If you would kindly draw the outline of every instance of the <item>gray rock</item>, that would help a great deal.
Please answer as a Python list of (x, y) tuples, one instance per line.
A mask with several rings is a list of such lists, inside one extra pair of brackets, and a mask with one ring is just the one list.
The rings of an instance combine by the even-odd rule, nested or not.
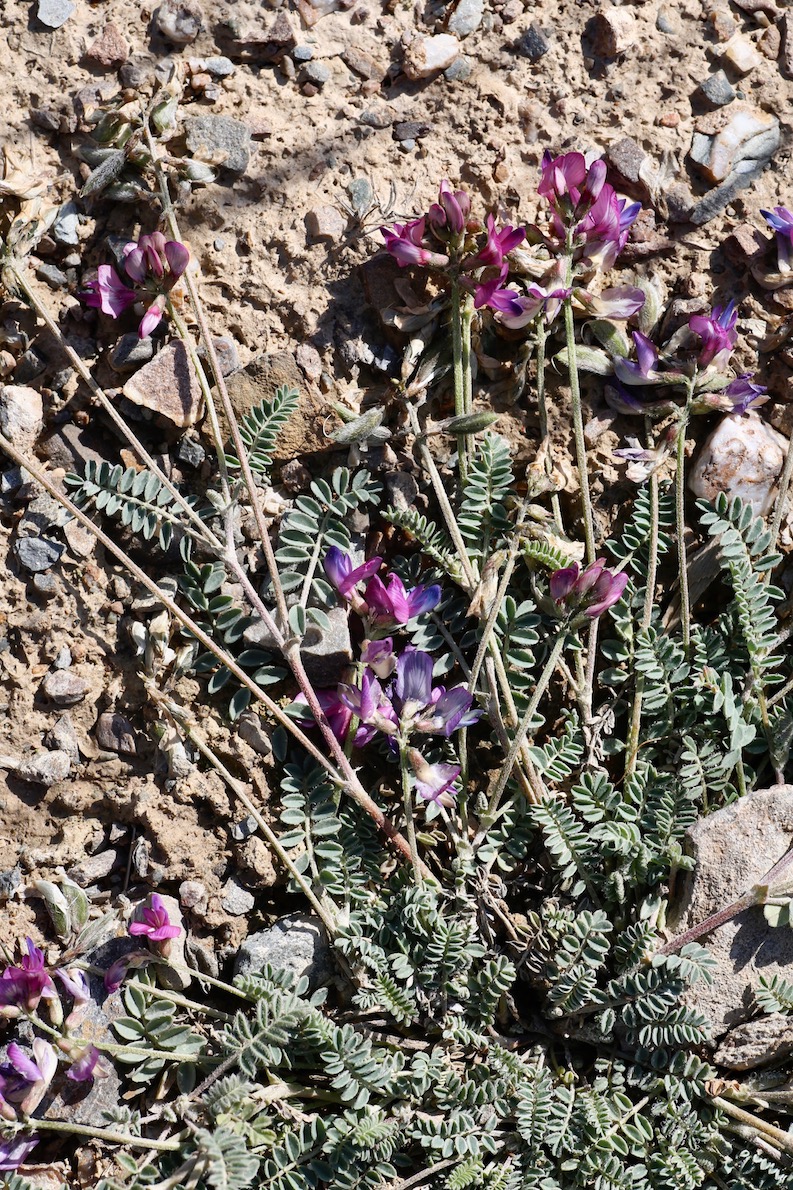
[(185, 121), (187, 149), (201, 161), (220, 166), (231, 173), (242, 174), (246, 171), (250, 158), (251, 136), (249, 128), (242, 122), (227, 116), (209, 115), (189, 118)]
[[(52, 1093), (45, 1099), (41, 1114), (44, 1118), (98, 1128), (107, 1128), (106, 1112), (118, 1111), (122, 1105), (122, 1093), (121, 1078), (112, 1059), (107, 1056), (101, 1058), (103, 1076), (88, 1083), (75, 1082), (62, 1075), (52, 1084)], [(118, 1038), (111, 1028), (111, 1021), (124, 1014), (123, 1004), (120, 991), (107, 996), (101, 980), (91, 977), (92, 999), (81, 1009), (73, 1032), (90, 1042), (118, 1044)]]
[(36, 276), (45, 281), (52, 289), (56, 290), (64, 288), (68, 285), (68, 279), (65, 273), (55, 265), (50, 263), (42, 263), (36, 266)]
[(31, 348), (21, 356), (14, 371), (14, 380), (21, 385), (26, 385), (41, 374), (46, 369), (46, 361), (37, 350)]
[(541, 29), (536, 23), (532, 23), (516, 44), (515, 48), (518, 54), (533, 63), (537, 62), (550, 50), (550, 44)]
[(105, 712), (99, 716), (94, 729), (94, 733), (98, 746), (105, 751), (117, 753), (123, 755), (134, 755), (137, 750), (135, 735), (132, 725), (123, 715), (113, 712)]
[[(347, 190), (353, 210), (362, 215), (370, 210), (373, 202), (373, 191), (369, 180), (363, 177), (357, 177), (348, 183)], [(319, 356), (315, 349), (309, 344), (302, 343), (296, 350), (296, 358), (301, 367), (314, 379), (318, 379), (321, 372), (321, 366), (315, 374), (308, 372), (301, 356), (301, 351), (311, 350), (318, 360)]]
[(202, 882), (194, 880), (185, 880), (179, 887), (179, 899), (182, 906), (187, 909), (198, 909), (202, 904), (205, 908), (208, 899), (206, 887)]
[(400, 121), (394, 124), (393, 129), (393, 135), (395, 139), (399, 141), (416, 140), (425, 138), (432, 131), (432, 125), (428, 123), (414, 120)]
[(189, 466), (196, 468), (202, 465), (206, 457), (206, 452), (200, 441), (195, 437), (186, 434), (180, 441), (177, 450), (177, 459), (181, 462)]
[(253, 910), (255, 903), (255, 898), (251, 893), (240, 885), (237, 881), (229, 879), (221, 891), (221, 907), (232, 916), (245, 916)]
[(37, 594), (48, 600), (52, 598), (58, 593), (59, 587), (58, 581), (54, 575), (49, 572), (34, 574), (32, 584)]
[(703, 444), (689, 475), (688, 487), (700, 499), (715, 500), (722, 491), (730, 497), (737, 496), (750, 505), (756, 515), (765, 515), (770, 512), (775, 500), (778, 480), (781, 474), (789, 445), (789, 441), (753, 410), (740, 417), (725, 416), (717, 425)]
[[(237, 732), (241, 739), (261, 755), (272, 756), (272, 743), (268, 734), (264, 730), (258, 713), (248, 710), (241, 715), (237, 727)], [(246, 818), (246, 822), (251, 820)], [(255, 831), (255, 819), (254, 824)]]
[(197, 39), (203, 24), (203, 12), (196, 0), (167, 0), (158, 7), (154, 15), (155, 27), (166, 39), (179, 46), (189, 44)]
[(85, 857), (77, 864), (68, 869), (69, 877), (84, 889), (108, 876), (118, 861), (119, 855), (118, 851), (112, 848), (108, 848), (94, 855)]
[(230, 829), (230, 833), (233, 840), (237, 842), (243, 842), (248, 838), (255, 834), (258, 828), (256, 820), (251, 814), (244, 819), (233, 824)]
[(26, 508), (18, 530), (21, 535), (35, 536), (52, 528), (61, 526), (67, 514), (58, 502), (46, 492), (42, 492), (34, 498)]
[(418, 484), (413, 476), (405, 472), (388, 472), (385, 477), (384, 482), (387, 503), (401, 511), (415, 507), (415, 502), (418, 495)]
[(482, 21), (484, 13), (484, 0), (460, 0), (447, 22), (447, 28), (448, 32), (460, 38), (465, 38), (478, 29)]
[(34, 389), (21, 385), (4, 385), (0, 394), (0, 432), (20, 449), (27, 449), (34, 445), (43, 428), (43, 403), (41, 395)]
[(669, 35), (675, 35), (681, 31), (681, 25), (679, 15), (674, 9), (667, 6), (662, 6), (658, 11), (656, 18), (656, 27), (659, 31)]
[(406, 76), (413, 81), (428, 78), (450, 66), (459, 55), (459, 41), (450, 34), (438, 34), (433, 36), (416, 35), (404, 48), (403, 69)]
[(330, 69), (324, 62), (316, 61), (308, 61), (300, 72), (299, 81), (302, 83), (309, 83), (317, 87), (322, 87), (327, 83), (330, 78)]
[(781, 138), (779, 119), (774, 116), (742, 100), (716, 110), (697, 120), (689, 158), (709, 180), (718, 184), (692, 211), (691, 221), (701, 225), (718, 213), (742, 190), (749, 186), (768, 164), (779, 147)]
[[(212, 342), (221, 372), (224, 377), (228, 376), (240, 368), (239, 355), (236, 342), (231, 336), (226, 335), (222, 336), (213, 336)], [(207, 357), (206, 350), (202, 343), (198, 350), (199, 357), (204, 361)]]
[[(670, 907), (669, 928), (677, 934), (698, 923), (717, 910), (730, 904), (755, 884), (786, 853), (793, 838), (793, 785), (778, 785), (766, 790), (754, 791), (698, 822), (686, 832), (686, 850), (696, 858), (696, 868), (685, 876), (679, 895)], [(717, 1039), (732, 1027), (746, 1021), (753, 1011), (753, 998), (761, 976), (788, 978), (793, 958), (793, 930), (768, 926), (761, 907), (752, 907), (699, 940), (717, 961), (712, 984), (696, 983), (686, 995), (686, 1000), (706, 1016)]]
[(470, 58), (460, 55), (444, 72), (444, 77), (449, 81), (463, 82), (469, 78), (473, 70), (473, 65)]
[(90, 689), (89, 684), (77, 674), (67, 670), (56, 670), (47, 674), (43, 680), (39, 689), (40, 693), (47, 699), (59, 706), (71, 706), (83, 700)]
[(736, 92), (723, 71), (719, 70), (710, 76), (701, 83), (699, 89), (706, 100), (715, 107), (725, 106), (733, 101), (736, 97)]
[(7, 496), (18, 490), (25, 481), (22, 468), (14, 467), (0, 474), (0, 496)]
[(154, 80), (153, 63), (150, 57), (142, 55), (136, 55), (123, 64), (119, 71), (119, 78), (123, 87), (137, 91), (141, 91), (147, 88)]
[(131, 332), (121, 336), (109, 355), (109, 362), (113, 370), (121, 374), (131, 373), (152, 359), (154, 351), (153, 339), (149, 336), (141, 339), (136, 332)]
[(318, 686), (329, 686), (340, 680), (342, 672), (352, 659), (351, 645), (347, 610), (343, 607), (336, 607), (328, 612), (329, 627), (325, 630), (310, 622), (304, 638), (301, 653), (306, 672), (313, 683)]
[(292, 57), (297, 62), (307, 62), (313, 59), (314, 55), (314, 51), (312, 47), (307, 45), (297, 45), (292, 51)]
[(222, 56), (212, 56), (203, 60), (202, 65), (204, 71), (216, 79), (230, 77), (234, 72), (235, 68), (234, 64), (228, 57)]
[(72, 653), (68, 646), (62, 645), (58, 652), (53, 663), (54, 668), (59, 669), (68, 669), (72, 663)]
[(38, 752), (17, 766), (16, 775), (22, 780), (48, 787), (67, 778), (71, 769), (71, 761), (69, 756), (66, 752), (59, 750)]
[(68, 0), (39, 0), (37, 15), (39, 20), (50, 29), (57, 29), (64, 25), (75, 11), (75, 5)]
[(43, 537), (31, 537), (18, 540), (14, 546), (14, 552), (19, 563), (23, 568), (33, 574), (39, 573), (47, 570), (57, 562), (64, 551), (64, 546)]
[(44, 740), (47, 747), (63, 751), (69, 756), (72, 765), (79, 764), (80, 757), (79, 740), (69, 713), (65, 711), (47, 733)]
[(65, 246), (75, 246), (79, 244), (79, 214), (77, 205), (71, 200), (62, 206), (49, 232), (50, 236), (59, 243)]
[(241, 945), (234, 964), (234, 975), (255, 975), (260, 973), (266, 963), (276, 969), (292, 970), (298, 977), (305, 975), (309, 980), (311, 987), (315, 988), (329, 981), (335, 975), (331, 948), (324, 928), (318, 919), (309, 915), (295, 914), (283, 918), (270, 928), (250, 935)]
[(0, 871), (0, 899), (7, 899), (11, 897), (22, 884), (22, 873), (19, 867)]

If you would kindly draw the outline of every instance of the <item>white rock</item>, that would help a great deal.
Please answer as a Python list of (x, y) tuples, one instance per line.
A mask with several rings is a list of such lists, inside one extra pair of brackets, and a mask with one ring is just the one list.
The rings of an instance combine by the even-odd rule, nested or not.
[(12, 385), (4, 385), (0, 396), (0, 432), (17, 446), (23, 449), (33, 446), (43, 427), (43, 404), (41, 395), (35, 390), (26, 386)]
[(722, 59), (727, 61), (732, 68), (741, 75), (745, 75), (763, 63), (763, 58), (754, 45), (747, 37), (739, 34), (730, 39), (726, 46), (722, 55)]
[(64, 751), (57, 749), (50, 751), (42, 751), (20, 764), (16, 770), (16, 774), (20, 779), (48, 787), (66, 778), (69, 774), (71, 767), (71, 761), (69, 755)]
[(440, 34), (428, 37), (419, 36), (410, 41), (405, 48), (403, 66), (404, 71), (408, 78), (415, 80), (429, 77), (447, 68), (452, 64), (459, 54), (460, 48), (457, 38), (449, 34)]
[(713, 501), (721, 491), (730, 497), (738, 496), (750, 505), (756, 514), (766, 515), (773, 506), (776, 484), (782, 470), (789, 443), (788, 439), (768, 425), (757, 413), (751, 411), (742, 416), (726, 415), (705, 441), (689, 477), (689, 489), (698, 497)]

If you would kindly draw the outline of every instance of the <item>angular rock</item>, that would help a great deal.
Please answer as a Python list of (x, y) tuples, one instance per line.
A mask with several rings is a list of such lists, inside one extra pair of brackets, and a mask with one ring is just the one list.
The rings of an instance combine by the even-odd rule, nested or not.
[(248, 166), (250, 158), (251, 134), (247, 124), (227, 116), (206, 115), (185, 119), (186, 142), (189, 152), (199, 160), (236, 174), (243, 174)]
[(182, 882), (179, 887), (179, 898), (181, 905), (188, 909), (196, 909), (203, 904), (206, 907), (207, 898), (207, 891), (206, 887), (202, 882), (194, 880), (187, 880)]
[(76, 246), (79, 242), (79, 213), (76, 203), (69, 201), (61, 207), (49, 233), (51, 237), (59, 243), (68, 246)]
[(738, 74), (744, 76), (760, 65), (763, 59), (756, 49), (753, 43), (746, 37), (740, 34), (733, 37), (725, 46), (721, 59)]
[(719, 110), (699, 118), (696, 122), (690, 157), (708, 179), (716, 183), (724, 182), (740, 166), (767, 162), (779, 146), (780, 140), (779, 122), (776, 117), (744, 101), (740, 101), (730, 105), (727, 110)]
[(334, 971), (331, 948), (320, 920), (310, 915), (294, 914), (281, 919), (269, 929), (252, 934), (243, 942), (235, 959), (234, 970), (235, 975), (257, 975), (267, 963), (275, 969), (292, 970), (298, 978), (304, 975), (309, 979), (311, 987), (315, 988), (327, 982), (333, 977)]
[(42, 696), (58, 706), (70, 706), (82, 701), (90, 690), (89, 684), (77, 674), (68, 670), (56, 670), (47, 674), (39, 687), (39, 691)]
[(128, 43), (117, 26), (112, 22), (107, 22), (98, 38), (90, 45), (85, 54), (86, 59), (96, 65), (106, 69), (110, 69), (119, 66), (125, 62), (129, 53)]
[(722, 107), (732, 102), (736, 97), (736, 93), (723, 71), (719, 70), (710, 76), (701, 83), (699, 89), (704, 98), (714, 107)]
[(388, 62), (375, 59), (352, 44), (342, 52), (342, 59), (348, 68), (365, 80), (374, 81), (383, 81), (387, 75), (388, 67)]
[(48, 788), (54, 784), (65, 779), (69, 774), (71, 767), (71, 761), (69, 756), (65, 751), (57, 750), (41, 751), (19, 764), (15, 771), (17, 776), (22, 780), (41, 785)]
[(776, 61), (779, 56), (782, 43), (782, 36), (781, 31), (778, 25), (771, 25), (764, 30), (757, 44), (757, 48), (764, 57), (772, 61)]
[[(263, 728), (262, 721), (259, 715), (252, 711), (246, 711), (240, 717), (237, 727), (237, 732), (241, 739), (261, 755), (272, 756), (272, 742), (269, 736)], [(256, 822), (252, 819), (254, 832), (256, 828)]]
[(14, 545), (14, 553), (19, 563), (24, 569), (33, 574), (38, 574), (50, 569), (59, 559), (64, 551), (63, 545), (43, 537), (30, 537), (17, 540)]
[(447, 31), (460, 39), (467, 37), (479, 28), (484, 15), (484, 0), (458, 0), (457, 5), (446, 23)]
[(714, 1054), (714, 1060), (719, 1066), (741, 1071), (759, 1068), (770, 1063), (779, 1063), (793, 1054), (793, 1020), (788, 1015), (772, 1014), (760, 1017), (738, 1026), (725, 1036)]
[(324, 86), (330, 78), (330, 69), (326, 63), (317, 61), (308, 61), (300, 72), (299, 79), (300, 83), (309, 83), (320, 88)]
[(124, 386), (122, 392), (132, 402), (164, 417), (180, 428), (185, 428), (195, 424), (201, 415), (203, 402), (202, 395), (185, 346), (181, 340), (174, 340), (161, 350), (150, 363), (144, 365)]
[(623, 54), (635, 44), (638, 34), (636, 18), (628, 8), (609, 7), (594, 16), (588, 26), (588, 32), (591, 39), (592, 51), (597, 57), (614, 58)]
[[(765, 790), (756, 790), (699, 821), (686, 832), (686, 851), (696, 859), (695, 869), (684, 877), (681, 890), (670, 907), (669, 928), (677, 934), (698, 923), (748, 890), (786, 853), (793, 838), (793, 785), (777, 785)], [(760, 976), (789, 978), (793, 955), (793, 930), (771, 927), (765, 920), (761, 906), (748, 909), (698, 941), (708, 949), (717, 963), (711, 984), (696, 983), (686, 995), (685, 1000), (705, 1015), (716, 1038), (749, 1018)]]
[(690, 473), (689, 488), (697, 497), (713, 501), (721, 491), (730, 497), (737, 496), (750, 504), (755, 514), (764, 515), (773, 507), (777, 482), (781, 473), (788, 448), (788, 440), (764, 421), (755, 411), (749, 411), (745, 416), (725, 416), (705, 441)]
[(221, 905), (225, 912), (232, 916), (244, 916), (251, 912), (255, 904), (255, 899), (252, 894), (235, 880), (229, 879), (221, 890)]
[(4, 385), (0, 393), (0, 433), (22, 450), (32, 448), (43, 428), (43, 403), (41, 395), (34, 389), (21, 385)]
[(189, 44), (197, 39), (202, 27), (204, 18), (200, 5), (194, 0), (165, 0), (155, 12), (154, 21), (157, 29), (166, 39), (179, 46)]
[(84, 888), (96, 883), (109, 875), (119, 858), (119, 852), (112, 848), (108, 848), (96, 854), (84, 857), (80, 862), (69, 869), (68, 874), (71, 879)]
[(79, 741), (70, 714), (65, 711), (47, 733), (44, 742), (48, 747), (65, 752), (73, 765), (78, 764), (80, 759)]
[(305, 224), (308, 235), (313, 239), (323, 239), (333, 242), (342, 238), (346, 231), (347, 224), (346, 220), (335, 206), (323, 205), (309, 211), (305, 217)]
[(414, 81), (431, 77), (435, 74), (448, 68), (458, 56), (460, 48), (457, 38), (449, 34), (439, 34), (434, 36), (425, 36), (419, 35), (410, 40), (404, 49), (403, 69), (406, 76)]
[(119, 713), (111, 712), (105, 712), (99, 716), (94, 729), (94, 736), (99, 747), (105, 751), (126, 755), (135, 755), (137, 748), (134, 730), (128, 719)]
[[(266, 398), (272, 397), (278, 387), (284, 385), (298, 390), (301, 395), (298, 407), (281, 432), (276, 443), (274, 458), (275, 468), (297, 456), (306, 461), (306, 456), (327, 451), (328, 443), (323, 429), (329, 412), (316, 393), (306, 386), (306, 382), (291, 353), (282, 351), (259, 355), (242, 369), (228, 379), (228, 389), (232, 404), (238, 419), (250, 412), (251, 408)], [(224, 434), (228, 434), (224, 418), (220, 417)]]
[(75, 11), (75, 5), (69, 0), (39, 0), (37, 16), (41, 23), (52, 29), (57, 29), (64, 25)]
[(154, 351), (153, 339), (149, 336), (141, 339), (137, 332), (131, 332), (121, 336), (109, 355), (109, 362), (113, 370), (121, 374), (131, 373), (152, 359)]

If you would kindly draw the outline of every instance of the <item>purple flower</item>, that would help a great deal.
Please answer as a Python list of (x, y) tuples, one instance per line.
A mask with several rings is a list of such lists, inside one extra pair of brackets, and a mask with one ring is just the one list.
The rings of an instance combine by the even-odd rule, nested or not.
[[(315, 691), (320, 706), (336, 739), (341, 743), (345, 742), (352, 717), (352, 713), (340, 699), (336, 689), (320, 689)], [(309, 710), (304, 717), (297, 718), (297, 722), (304, 726), (315, 727), (317, 723)], [(307, 706), (307, 700), (301, 692), (294, 700), (293, 706)]]
[(474, 303), (476, 310), (486, 306), (500, 313), (515, 315), (519, 314), (523, 308), (521, 295), (517, 291), (503, 287), (508, 273), (508, 265), (504, 264), (498, 274), (485, 281), (476, 284), (474, 290)]
[(177, 937), (181, 932), (181, 927), (171, 924), (168, 913), (160, 896), (152, 892), (149, 906), (141, 909), (142, 918), (134, 920), (128, 925), (128, 933), (133, 936), (146, 936), (150, 941), (161, 942)]
[(577, 563), (554, 572), (550, 579), (550, 595), (558, 607), (563, 605), (566, 612), (581, 612), (589, 619), (595, 619), (618, 601), (627, 585), (628, 577), (625, 572), (614, 573), (606, 569), (604, 561), (599, 558), (582, 572)]
[(403, 225), (395, 224), (393, 230), (383, 226), (380, 230), (386, 242), (386, 249), (396, 260), (400, 268), (418, 264), (431, 267), (442, 268), (449, 264), (449, 255), (435, 252), (425, 241), (426, 216)]
[(19, 966), (6, 968), (0, 978), (0, 1015), (9, 1016), (17, 1015), (20, 1009), (34, 1011), (41, 999), (55, 999), (56, 991), (52, 979), (45, 968), (43, 952), (35, 946), (29, 936), (26, 941), (28, 954), (22, 957)]
[(114, 318), (119, 317), (136, 299), (136, 293), (121, 281), (113, 266), (108, 265), (99, 265), (96, 279), (88, 282), (81, 296), (89, 307), (99, 308), (102, 312)]
[(379, 640), (365, 640), (362, 646), (360, 658), (361, 662), (367, 666), (382, 680), (389, 678), (396, 668), (396, 657), (393, 651), (393, 640), (390, 636)]
[(614, 371), (619, 380), (626, 384), (651, 384), (657, 381), (661, 374), (657, 368), (659, 355), (657, 349), (650, 339), (639, 331), (634, 331), (632, 335), (636, 349), (637, 360), (635, 362), (619, 357), (615, 358), (613, 362)]
[(779, 271), (790, 271), (793, 266), (793, 213), (788, 209), (782, 206), (776, 206), (773, 211), (761, 210), (761, 213), (776, 234), (776, 240)]
[(165, 298), (160, 294), (146, 310), (141, 320), (138, 333), (140, 339), (145, 338), (152, 334), (161, 321), (164, 314)]
[(440, 586), (435, 584), (428, 586), (420, 584), (408, 592), (398, 575), (391, 573), (384, 584), (376, 574), (370, 579), (364, 591), (364, 599), (367, 605), (369, 618), (380, 630), (407, 624), (411, 619), (436, 607), (440, 600), (442, 592)]
[(471, 205), (469, 195), (463, 190), (453, 191), (448, 180), (443, 180), (440, 184), (438, 202), (431, 205), (427, 217), (435, 233), (443, 236), (445, 233), (455, 238), (461, 237), (465, 231)]
[(332, 584), (343, 598), (348, 598), (350, 593), (357, 584), (368, 579), (377, 572), (382, 564), (382, 558), (375, 557), (354, 569), (351, 556), (336, 546), (332, 546), (328, 549), (323, 563), (326, 574)]
[(426, 801), (432, 801), (439, 805), (450, 806), (454, 799), (453, 786), (461, 771), (460, 766), (446, 763), (429, 763), (417, 749), (412, 748), (407, 751), (407, 756), (416, 778), (415, 784), (417, 793)]
[(728, 398), (731, 406), (729, 411), (735, 414), (742, 414), (765, 403), (769, 400), (766, 387), (752, 382), (750, 373), (745, 373), (732, 381), (719, 395)]
[[(548, 326), (554, 321), (561, 309), (563, 301), (570, 296), (571, 289), (567, 287), (545, 288), (535, 283), (527, 287), (525, 294), (513, 295), (514, 299), (509, 305), (505, 302), (498, 305), (488, 302), (501, 313), (501, 323), (511, 329), (520, 329), (543, 313), (545, 322)], [(512, 291), (504, 291), (512, 295)]]
[(26, 1159), (32, 1150), (39, 1143), (39, 1137), (35, 1134), (16, 1136), (7, 1141), (0, 1143), (0, 1172), (11, 1172), (17, 1169)]
[(80, 968), (71, 968), (69, 969), (56, 969), (55, 974), (66, 990), (72, 997), (76, 1006), (87, 1003), (91, 999), (90, 986), (86, 974)]
[(398, 660), (393, 701), (402, 729), (449, 736), (460, 727), (471, 725), (477, 721), (482, 712), (470, 710), (473, 699), (465, 687), (459, 686), (447, 692), (444, 687), (432, 687), (433, 660), (429, 654), (408, 645)]
[(643, 307), (645, 300), (645, 292), (635, 287), (622, 286), (606, 289), (597, 294), (593, 294), (579, 288), (575, 292), (576, 300), (590, 313), (598, 317), (620, 320), (627, 320)]
[(123, 249), (125, 269), (131, 280), (142, 283), (150, 278), (157, 282), (162, 281), (167, 268), (171, 285), (183, 274), (187, 267), (190, 258), (189, 249), (183, 244), (177, 241), (167, 241), (161, 232), (156, 232), (141, 236), (137, 243), (133, 241), (126, 244)]
[(351, 714), (357, 717), (361, 725), (355, 739), (356, 746), (360, 747), (369, 742), (378, 730), (389, 736), (396, 734), (397, 728), (397, 717), (393, 705), (384, 692), (377, 677), (367, 668), (363, 673), (360, 686), (345, 683), (338, 686), (338, 698)]
[[(14, 1089), (14, 1099), (19, 1102), (22, 1113), (28, 1114), (35, 1110), (45, 1095), (57, 1069), (58, 1059), (56, 1051), (50, 1043), (41, 1038), (35, 1038), (32, 1044), (33, 1058), (29, 1057), (15, 1042), (10, 1043), (7, 1049), (8, 1066), (23, 1080)], [(4, 1082), (7, 1075), (8, 1067), (4, 1071)]]
[(66, 1077), (75, 1082), (84, 1082), (93, 1080), (97, 1073), (97, 1066), (100, 1057), (98, 1049), (92, 1044), (88, 1044), (75, 1054), (71, 1065), (66, 1072)]
[(128, 969), (132, 964), (132, 956), (128, 954), (121, 957), (111, 964), (105, 973), (103, 981), (105, 989), (108, 993), (116, 992), (122, 984)]
[(501, 269), (504, 264), (506, 256), (525, 239), (525, 230), (506, 225), (499, 231), (496, 227), (495, 218), (489, 213), (486, 220), (486, 244), (476, 255), (471, 263), (471, 267), (485, 266)]
[(735, 327), (737, 319), (737, 310), (735, 301), (731, 301), (726, 307), (714, 307), (710, 316), (696, 315), (689, 319), (688, 328), (700, 337), (702, 344), (698, 359), (699, 367), (705, 368), (712, 364), (719, 369), (726, 366), (737, 338)]
[(576, 236), (584, 239), (584, 259), (590, 267), (598, 268), (605, 272), (611, 269), (627, 241), (630, 229), (641, 209), (640, 202), (629, 204), (626, 199), (619, 199), (611, 185), (604, 185), (596, 201), (576, 229)]
[(581, 199), (581, 189), (587, 177), (587, 168), (584, 156), (579, 152), (573, 152), (556, 157), (549, 150), (545, 150), (541, 167), (541, 180), (538, 186), (538, 194), (547, 200), (551, 206), (558, 208), (562, 199), (567, 199), (571, 208), (575, 209)]

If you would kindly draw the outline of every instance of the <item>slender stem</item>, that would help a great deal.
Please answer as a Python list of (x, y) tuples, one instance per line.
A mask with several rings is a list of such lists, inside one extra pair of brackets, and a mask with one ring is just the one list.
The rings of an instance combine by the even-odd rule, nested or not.
[[(547, 328), (543, 310), (536, 321), (536, 389), (540, 428), (540, 444), (544, 452), (544, 465), (546, 473), (550, 478), (553, 468), (550, 450), (549, 429), (545, 379)], [(554, 519), (559, 529), (563, 528), (560, 499), (558, 492), (554, 491), (551, 496), (551, 505)]]
[(49, 1131), (89, 1137), (102, 1141), (124, 1145), (134, 1148), (142, 1148), (163, 1151), (178, 1151), (182, 1145), (178, 1139), (162, 1140), (131, 1136), (122, 1133), (80, 1124), (70, 1121), (60, 1121), (38, 1118), (29, 1121), (36, 1131)]
[[(454, 280), (451, 287), (451, 317), (455, 415), (459, 417), (466, 413), (464, 368), (463, 359), (463, 338), (461, 308), (461, 292), (458, 282)], [(467, 464), (468, 438), (458, 438), (458, 454), (461, 486), (465, 486), (467, 482)]]
[[(473, 384), (471, 354), (472, 323), (474, 314), (473, 296), (466, 293), (462, 302), (461, 319), (462, 357), (463, 379), (463, 397), (464, 413), (469, 416), (473, 411)], [(474, 450), (474, 439), (472, 435), (468, 435), (463, 438), (464, 448), (460, 458), (467, 462)], [(465, 484), (465, 479), (461, 468), (461, 482)]]
[(532, 722), (538, 706), (548, 687), (565, 644), (566, 632), (562, 629), (556, 637), (551, 651), (541, 674), (537, 681), (534, 691), (515, 735), (489, 802), (486, 819), (492, 819), (498, 808), (502, 796), (511, 775), (519, 751), (530, 730)]
[[(639, 630), (644, 633), (649, 629), (652, 619), (657, 571), (659, 530), (659, 495), (657, 474), (653, 473), (649, 479), (650, 536), (648, 545), (649, 557), (643, 609)], [(635, 771), (638, 755), (642, 705), (644, 686), (644, 675), (636, 673), (635, 684), (626, 754), (625, 776), (630, 777)]]
[(685, 407), (681, 413), (676, 442), (675, 510), (679, 580), (681, 625), (684, 649), (688, 652), (690, 647), (690, 606), (685, 539), (685, 456), (686, 438), (689, 414), (690, 393), (694, 381), (689, 383), (689, 390)]
[(214, 1009), (205, 1004), (201, 1004), (167, 988), (155, 987), (135, 979), (128, 979), (124, 987), (133, 987), (158, 998), (166, 1000), (174, 1004), (197, 1012), (209, 1017), (227, 1022), (233, 1019), (231, 1015), (220, 1010)]
[(400, 738), (399, 744), (401, 777), (403, 796), (403, 803), (406, 822), (406, 833), (410, 845), (415, 882), (420, 889), (423, 885), (422, 865), (419, 858), (413, 809), (413, 793), (410, 780), (409, 764), (407, 756), (407, 741)]
[(772, 1125), (732, 1103), (722, 1096), (714, 1096), (711, 1102), (729, 1116), (771, 1140), (776, 1148), (793, 1155), (793, 1136), (789, 1133)]
[(591, 564), (595, 559), (595, 540), (588, 471), (586, 444), (584, 435), (583, 416), (577, 360), (572, 298), (568, 297), (564, 302), (565, 325), (571, 393), (574, 436), (580, 487), (587, 563)]
[[(793, 443), (789, 439), (783, 470), (779, 481), (778, 490), (771, 527), (771, 540), (768, 553), (774, 553), (776, 550), (787, 498), (793, 476)], [(767, 570), (764, 581), (771, 582), (771, 571)]]
[(162, 470), (131, 429), (93, 377), (81, 358), (65, 340), (60, 329), (20, 268), (17, 261), (11, 259), (6, 265), (34, 310), (57, 340), (77, 372), (98, 402), (146, 467), (156, 475), (159, 481), (174, 499), (199, 532), (200, 537), (215, 549), (221, 549), (221, 543), (178, 489)]

